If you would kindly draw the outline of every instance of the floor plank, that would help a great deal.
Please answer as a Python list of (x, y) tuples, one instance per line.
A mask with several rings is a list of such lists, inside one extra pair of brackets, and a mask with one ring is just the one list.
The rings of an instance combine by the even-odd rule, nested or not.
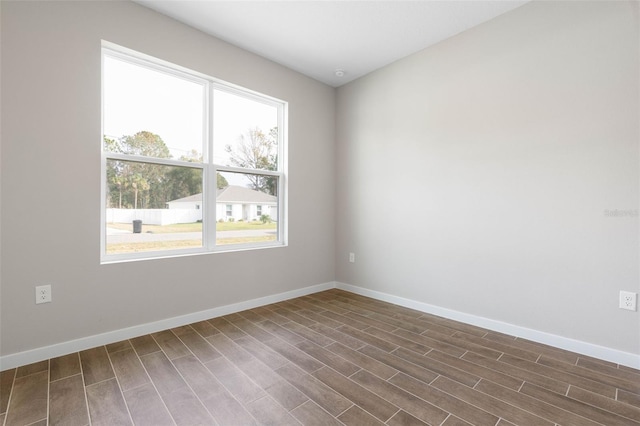
[(258, 419), (259, 424), (267, 426), (285, 426), (289, 425), (294, 426), (299, 426), (299, 423), (290, 413), (268, 396), (265, 396), (257, 400), (251, 402), (247, 404), (247, 408), (254, 418)]
[(205, 424), (212, 422), (212, 418), (199, 400), (194, 394), (175, 367), (163, 352), (154, 352), (141, 357), (142, 362), (171, 415), (177, 424), (191, 425), (192, 424)]
[(124, 398), (131, 415), (134, 424), (138, 426), (168, 426), (174, 424), (173, 420), (153, 385), (149, 383), (141, 386), (124, 392)]
[(361, 408), (354, 405), (339, 416), (338, 415), (338, 419), (343, 423), (348, 426), (381, 426), (385, 424), (383, 423), (370, 414), (365, 411)]
[(81, 373), (79, 353), (73, 353), (68, 355), (50, 359), (50, 381), (54, 381)]
[(246, 404), (266, 396), (265, 392), (257, 384), (225, 358), (219, 358), (205, 364), (209, 370), (231, 393), (241, 403)]
[(388, 382), (384, 381), (373, 375), (363, 370), (352, 376), (353, 380), (373, 392), (379, 395), (384, 395), (387, 400), (416, 417), (430, 424), (439, 424), (446, 419), (449, 414), (445, 411), (421, 399), (410, 393), (403, 390)]
[(79, 352), (84, 378), (85, 386), (89, 386), (96, 383), (113, 378), (115, 376), (105, 347), (103, 346)]
[(403, 373), (400, 373), (393, 377), (389, 382), (404, 390), (413, 394), (441, 409), (456, 416), (461, 419), (469, 421), (478, 426), (491, 426), (496, 424), (498, 417), (471, 405), (465, 403), (461, 400), (440, 390)]
[(110, 354), (109, 357), (122, 390), (125, 391), (141, 386), (149, 382), (148, 376), (137, 355), (133, 349), (128, 349)]
[(453, 396), (490, 413), (522, 426), (553, 426), (554, 422), (545, 420), (543, 417), (517, 407), (503, 400), (475, 390), (449, 379), (443, 377), (439, 377), (433, 382), (433, 386)]
[(16, 375), (15, 377), (18, 378), (26, 376), (45, 371), (48, 371), (49, 367), (49, 360), (46, 360), (34, 363), (23, 366), (17, 368)]
[(48, 370), (18, 377), (14, 380), (10, 403), (7, 413), (6, 424), (10, 425), (17, 424), (29, 424), (47, 418), (48, 394)]
[(317, 379), (307, 374), (303, 371), (290, 364), (277, 370), (277, 373), (312, 400), (332, 415), (336, 416), (353, 405), (353, 403), (337, 393)]
[(394, 405), (379, 396), (331, 369), (327, 367), (325, 367), (311, 374), (316, 378), (335, 391), (384, 422), (386, 421), (398, 411)]
[(12, 388), (14, 383), (16, 368), (0, 372), (0, 413), (6, 413)]
[(132, 421), (125, 403), (121, 391), (115, 378), (112, 378), (86, 387), (86, 393), (91, 421), (92, 426), (131, 425)]
[(342, 423), (319, 406), (312, 401), (308, 401), (292, 410), (291, 414), (301, 423), (308, 426), (342, 426)]
[(87, 404), (83, 380), (81, 374), (73, 375), (50, 383), (49, 400), (49, 425), (74, 426), (83, 426), (89, 424), (89, 418), (87, 410)]
[(255, 420), (238, 401), (231, 394), (213, 374), (192, 355), (177, 359), (174, 363), (179, 371), (212, 416), (220, 425), (233, 424), (254, 424)]

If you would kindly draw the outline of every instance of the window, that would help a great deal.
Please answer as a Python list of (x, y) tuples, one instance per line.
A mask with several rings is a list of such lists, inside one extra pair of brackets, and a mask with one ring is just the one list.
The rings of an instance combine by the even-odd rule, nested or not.
[[(286, 103), (281, 101), (221, 82), (210, 77), (105, 43), (102, 53), (103, 60), (102, 217), (101, 241), (103, 262), (198, 253), (279, 246), (285, 245), (285, 146)], [(250, 211), (259, 202), (257, 219)], [(263, 209), (269, 212), (267, 221), (262, 214)]]

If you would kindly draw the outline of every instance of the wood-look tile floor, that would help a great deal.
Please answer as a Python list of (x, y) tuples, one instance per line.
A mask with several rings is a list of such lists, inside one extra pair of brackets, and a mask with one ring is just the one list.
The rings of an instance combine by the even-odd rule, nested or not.
[(216, 425), (289, 424), (320, 425), (536, 425), (640, 425), (640, 371), (345, 292), (331, 290), (48, 360), (0, 373), (0, 423), (7, 425)]

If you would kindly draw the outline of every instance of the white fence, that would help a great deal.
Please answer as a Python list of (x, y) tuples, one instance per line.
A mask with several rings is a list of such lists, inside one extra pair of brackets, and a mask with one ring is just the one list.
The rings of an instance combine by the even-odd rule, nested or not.
[(202, 210), (196, 209), (106, 209), (106, 223), (132, 223), (133, 220), (142, 220), (142, 224), (157, 225), (166, 225), (184, 223), (193, 223), (202, 220)]

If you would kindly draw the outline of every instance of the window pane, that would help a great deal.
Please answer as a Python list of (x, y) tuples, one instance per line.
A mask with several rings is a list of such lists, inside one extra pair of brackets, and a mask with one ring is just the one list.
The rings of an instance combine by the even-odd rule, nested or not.
[(203, 124), (205, 103), (205, 85), (108, 56), (104, 56), (103, 97), (105, 151), (155, 157), (202, 161), (204, 134)]
[(226, 172), (220, 172), (216, 203), (216, 245), (270, 242), (278, 241), (278, 177), (255, 174), (249, 174)]
[(106, 239), (106, 254), (114, 254), (149, 251), (172, 250), (185, 248), (202, 247), (203, 243), (202, 221), (204, 210), (202, 191), (203, 174), (201, 169), (196, 168), (168, 166), (125, 161), (107, 160)]
[[(224, 245), (219, 251), (234, 250), (238, 244), (247, 247), (286, 243), (280, 221), (286, 219), (279, 211), (283, 175), (284, 157), (278, 155), (286, 149), (286, 130), (277, 126), (286, 121), (286, 103), (240, 88), (232, 88), (207, 77), (167, 63), (136, 55), (129, 56), (115, 46), (104, 46), (102, 53), (102, 102), (103, 144), (102, 167), (105, 171), (101, 205), (105, 221), (101, 224), (103, 251), (102, 261), (146, 258), (216, 251), (216, 246)], [(126, 256), (137, 252), (149, 254)]]
[(218, 90), (214, 90), (214, 163), (227, 166), (239, 167), (263, 170), (277, 170), (278, 138), (278, 108), (244, 97)]

